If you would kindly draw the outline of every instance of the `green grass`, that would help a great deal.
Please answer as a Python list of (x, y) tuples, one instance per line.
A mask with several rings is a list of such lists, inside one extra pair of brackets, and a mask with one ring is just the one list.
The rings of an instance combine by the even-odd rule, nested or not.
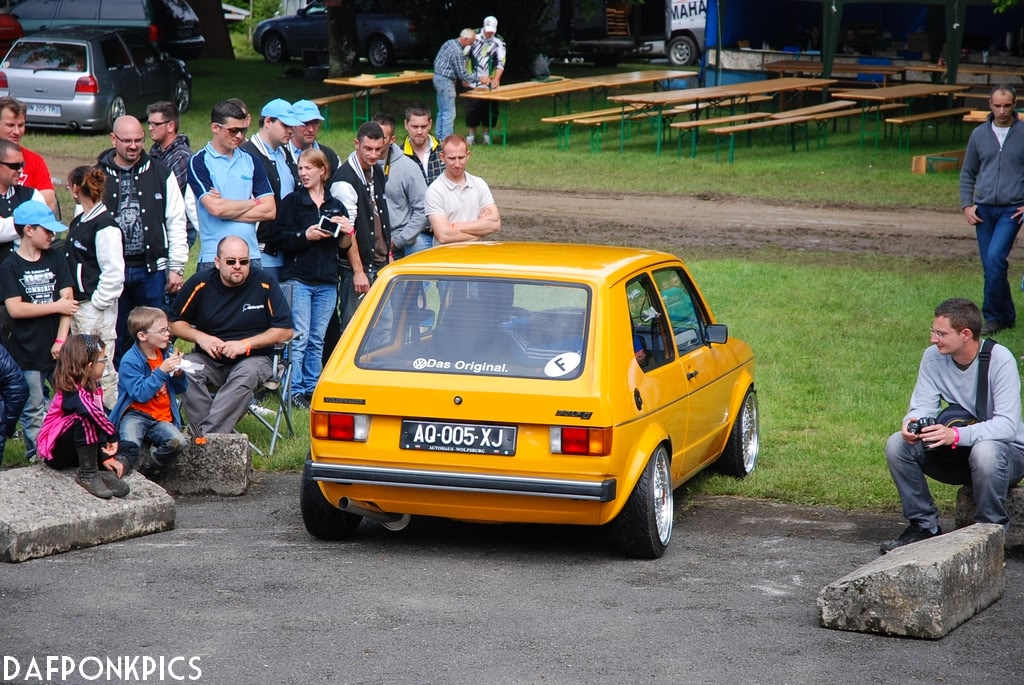
[[(916, 260), (860, 256), (764, 251), (737, 259), (717, 253), (699, 254), (690, 265), (719, 318), (730, 325), (730, 333), (750, 341), (757, 355), (757, 383), (762, 416), (762, 450), (758, 470), (743, 482), (712, 475), (698, 477), (689, 487), (696, 492), (762, 497), (808, 504), (828, 504), (851, 508), (896, 509), (898, 500), (884, 463), (883, 444), (905, 413), (934, 305), (951, 295), (981, 299), (981, 280), (976, 260)], [(621, 193), (627, 189), (663, 194), (732, 196), (817, 205), (830, 212), (849, 206), (914, 207), (956, 211), (956, 174), (910, 175), (910, 155), (885, 141), (880, 149), (859, 146), (858, 123), (829, 136), (829, 148), (792, 153), (782, 140), (737, 148), (735, 164), (715, 163), (713, 144), (705, 138), (696, 160), (676, 157), (674, 141), (657, 158), (651, 133), (638, 131), (619, 155), (617, 132), (607, 133), (603, 153), (590, 152), (586, 131), (573, 132), (571, 150), (558, 151), (553, 130), (538, 120), (552, 112), (547, 100), (513, 104), (508, 147), (474, 147), (471, 168), (496, 186)], [(252, 57), (226, 62), (202, 60), (189, 64), (195, 78), (193, 109), (184, 118), (182, 128), (198, 150), (209, 138), (209, 111), (215, 102), (228, 96), (241, 96), (255, 113), (271, 97), (311, 98), (335, 92), (318, 82), (285, 77), (285, 70)], [(88, 162), (109, 143), (109, 137), (31, 132), (25, 143), (47, 155)], [(296, 438), (283, 440), (273, 458), (255, 458), (256, 468), (274, 470), (299, 469), (308, 450), (308, 412), (296, 410)], [(333, 105), (330, 128), (321, 138), (343, 155), (353, 148), (351, 106)], [(400, 119), (405, 106), (417, 100), (434, 106), (430, 83), (395, 89), (386, 98), (386, 108)], [(913, 141), (914, 153), (960, 147), (944, 127), (938, 143)], [(1019, 353), (1024, 347), (1024, 329), (1002, 335), (1000, 341)], [(599, 72), (593, 68), (555, 65), (556, 72), (573, 78)], [(264, 430), (249, 418), (240, 427), (265, 447)], [(941, 505), (951, 504), (953, 488), (935, 487)], [(10, 442), (8, 460), (22, 448), (19, 441)]]

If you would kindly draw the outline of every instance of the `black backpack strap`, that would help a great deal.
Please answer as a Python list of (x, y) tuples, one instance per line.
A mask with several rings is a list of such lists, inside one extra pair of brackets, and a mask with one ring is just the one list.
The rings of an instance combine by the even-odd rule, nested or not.
[(975, 414), (980, 422), (987, 420), (988, 385), (989, 381), (988, 375), (991, 358), (992, 349), (995, 345), (995, 341), (991, 339), (986, 339), (981, 346), (978, 357), (978, 372), (976, 402)]

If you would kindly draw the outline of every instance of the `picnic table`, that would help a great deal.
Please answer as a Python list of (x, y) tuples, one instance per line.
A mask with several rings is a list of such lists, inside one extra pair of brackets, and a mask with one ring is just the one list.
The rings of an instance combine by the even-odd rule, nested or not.
[(323, 82), (330, 86), (340, 86), (355, 89), (344, 96), (346, 100), (350, 94), (353, 105), (353, 126), (356, 130), (360, 124), (369, 120), (371, 116), (372, 100), (374, 92), (388, 86), (407, 85), (433, 79), (433, 73), (429, 71), (407, 70), (406, 71), (376, 74), (362, 74), (357, 76), (325, 78)]
[(919, 98), (953, 94), (968, 90), (970, 86), (964, 85), (913, 83), (881, 88), (848, 90), (834, 92), (833, 96), (839, 99), (853, 100), (859, 102), (861, 106), (861, 147), (864, 144), (867, 122), (873, 112), (876, 149), (880, 144), (880, 132), (882, 127), (881, 106), (888, 103), (901, 102), (909, 105), (912, 100)]
[[(904, 65), (884, 64), (868, 64), (837, 62), (832, 64), (831, 75), (882, 75), (882, 87), (888, 86), (888, 77), (899, 75), (902, 81), (906, 81), (906, 72), (910, 67)], [(823, 73), (823, 63), (818, 60), (780, 60), (771, 62), (765, 62), (764, 71), (777, 73), (783, 76), (787, 74), (797, 75), (804, 74), (819, 76)]]
[(753, 96), (762, 95), (779, 96), (784, 93), (821, 90), (837, 82), (833, 79), (784, 77), (776, 79), (771, 79), (719, 86), (616, 96), (609, 96), (608, 101), (620, 103), (622, 109), (620, 128), (620, 153), (624, 148), (626, 125), (630, 119), (639, 116), (650, 116), (652, 111), (657, 133), (656, 154), (660, 154), (664, 127), (664, 116), (666, 111), (684, 105), (692, 104), (697, 106), (692, 110), (695, 117), (712, 107), (728, 103), (731, 110)]

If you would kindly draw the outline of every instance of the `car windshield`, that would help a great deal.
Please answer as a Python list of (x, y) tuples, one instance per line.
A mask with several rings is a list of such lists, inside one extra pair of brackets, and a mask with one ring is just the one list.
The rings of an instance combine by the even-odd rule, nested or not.
[(47, 43), (32, 41), (21, 41), (13, 46), (3, 63), (4, 68), (30, 69), (35, 71), (46, 70), (69, 72), (84, 72), (86, 68), (86, 45), (78, 43)]
[(538, 281), (485, 279), (438, 279), (403, 277), (390, 282), (362, 338), (355, 362), (360, 368), (470, 375), (502, 376), (566, 380), (578, 377), (584, 367), (590, 304), (590, 290), (582, 285)]

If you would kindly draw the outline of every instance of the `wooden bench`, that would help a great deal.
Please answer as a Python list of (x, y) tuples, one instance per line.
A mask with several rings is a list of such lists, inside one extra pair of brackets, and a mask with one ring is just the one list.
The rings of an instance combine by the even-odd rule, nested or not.
[[(847, 119), (847, 133), (850, 133), (850, 119), (860, 115), (862, 111), (860, 107), (852, 109), (844, 109), (818, 114), (814, 116), (814, 120), (818, 124), (817, 137), (817, 141), (818, 147), (827, 147), (828, 122), (832, 122), (834, 131), (839, 119)], [(906, 111), (907, 105), (903, 103), (894, 102), (881, 104), (877, 109), (882, 112), (886, 111), (901, 110)]]
[[(914, 124), (921, 123), (921, 137), (923, 141), (925, 123), (929, 121), (938, 121), (944, 119), (953, 119), (954, 128), (959, 127), (962, 134), (963, 116), (971, 112), (973, 108), (967, 107), (949, 109), (895, 117), (885, 119), (885, 123), (898, 127), (898, 148), (909, 150), (910, 144), (911, 130)], [(935, 139), (938, 140), (938, 128), (936, 127)]]
[(729, 164), (734, 161), (735, 133), (750, 132), (757, 130), (763, 131), (774, 128), (786, 127), (790, 135), (792, 151), (796, 151), (796, 130), (798, 126), (805, 131), (805, 144), (808, 148), (806, 133), (806, 124), (814, 120), (814, 116), (796, 116), (788, 118), (774, 119), (770, 118), (748, 123), (738, 124), (734, 126), (713, 128), (707, 131), (716, 137), (716, 161), (719, 161), (720, 144), (723, 136), (729, 136)]
[(912, 158), (911, 169), (911, 174), (924, 174), (937, 173), (943, 171), (959, 171), (965, 155), (965, 149), (954, 150), (917, 155)]
[[(320, 108), (324, 117), (323, 127), (325, 130), (329, 129), (329, 122), (330, 104), (346, 101), (355, 101), (357, 97), (366, 97), (367, 93), (363, 90), (359, 90), (336, 95), (327, 96), (313, 99), (311, 101)], [(387, 93), (387, 90), (382, 88), (371, 88), (368, 93), (370, 97), (379, 97)]]
[(611, 116), (619, 117), (622, 111), (622, 107), (614, 107), (598, 110), (594, 110), (587, 112), (581, 112), (545, 117), (541, 119), (542, 123), (549, 123), (555, 126), (556, 134), (558, 141), (558, 149), (568, 149), (569, 145), (569, 136), (572, 123), (576, 120), (581, 118)]
[(677, 144), (677, 157), (682, 155), (682, 138), (689, 133), (691, 144), (691, 158), (695, 158), (697, 147), (699, 129), (703, 127), (709, 127), (742, 123), (769, 118), (771, 113), (765, 112), (754, 112), (745, 114), (741, 114), (705, 119), (697, 119), (671, 123), (669, 127), (678, 131)]
[(851, 109), (856, 103), (849, 100), (835, 100), (816, 105), (789, 110), (780, 111), (771, 115), (771, 119), (787, 119), (797, 117), (811, 116), (841, 110)]

